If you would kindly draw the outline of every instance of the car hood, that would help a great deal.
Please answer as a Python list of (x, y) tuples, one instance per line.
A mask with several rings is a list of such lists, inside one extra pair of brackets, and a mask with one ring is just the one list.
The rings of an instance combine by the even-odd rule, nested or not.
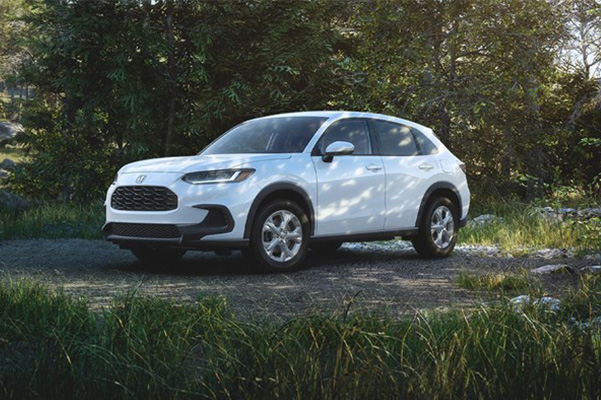
[(264, 161), (283, 159), (288, 159), (292, 156), (288, 154), (229, 154), (225, 155), (202, 155), (182, 157), (155, 158), (131, 163), (123, 167), (119, 173), (151, 173), (155, 172), (176, 173), (185, 173), (198, 171), (222, 169), (239, 167), (247, 164)]

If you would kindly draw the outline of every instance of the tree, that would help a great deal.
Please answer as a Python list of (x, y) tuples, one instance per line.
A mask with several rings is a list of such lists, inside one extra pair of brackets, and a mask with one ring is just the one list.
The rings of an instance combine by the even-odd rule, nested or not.
[[(29, 90), (28, 83), (19, 79), (19, 72), (26, 67), (31, 61), (31, 55), (26, 46), (25, 41), (29, 34), (29, 27), (21, 20), (28, 11), (23, 0), (0, 0), (0, 94), (5, 88), (10, 89), (12, 99), (18, 86), (21, 88), (21, 94), (25, 88), (25, 93), (23, 97), (28, 98), (29, 94)], [(0, 117), (4, 109), (2, 109), (3, 104), (0, 100)]]
[[(35, 61), (31, 67), (23, 70), (22, 76), (36, 85), (39, 94), (24, 117), (27, 121), (29, 145), (40, 154), (14, 178), (13, 187), (23, 192), (36, 191), (51, 197), (60, 195), (65, 198), (99, 197), (119, 166), (131, 160), (169, 154), (194, 154), (227, 128), (247, 118), (285, 111), (325, 107), (335, 85), (334, 72), (338, 45), (341, 39), (331, 17), (341, 2), (322, 0), (296, 2), (292, 8), (287, 1), (212, 2), (185, 0), (134, 1), (120, 0), (86, 1), (28, 0), (31, 11), (26, 20), (36, 32), (29, 44)], [(64, 164), (65, 157), (70, 157), (72, 163)]]
[(508, 180), (517, 174), (543, 175), (546, 164), (544, 156), (536, 147), (546, 133), (540, 112), (541, 95), (553, 66), (555, 44), (561, 37), (561, 11), (544, 0), (437, 1), (375, 0), (358, 4), (351, 26), (357, 39), (357, 53), (346, 64), (347, 75), (362, 76), (361, 81), (347, 86), (338, 102), (346, 107), (375, 110), (414, 119), (432, 127), (442, 140), (455, 152), (469, 161), (472, 176)]
[(565, 19), (566, 35), (559, 48), (560, 66), (567, 72), (582, 73), (586, 78), (601, 77), (601, 19), (599, 13), (601, 9), (601, 3), (597, 0), (571, 0), (565, 7)]

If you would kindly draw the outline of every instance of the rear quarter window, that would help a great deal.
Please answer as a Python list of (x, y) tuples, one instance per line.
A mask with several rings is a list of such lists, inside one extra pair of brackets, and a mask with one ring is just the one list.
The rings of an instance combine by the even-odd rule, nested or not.
[(395, 123), (382, 121), (372, 121), (372, 125), (379, 144), (380, 154), (383, 156), (413, 156), (419, 154), (416, 143), (409, 127)]
[(412, 129), (419, 151), (421, 155), (427, 155), (438, 154), (439, 151), (435, 144), (422, 132), (416, 129)]

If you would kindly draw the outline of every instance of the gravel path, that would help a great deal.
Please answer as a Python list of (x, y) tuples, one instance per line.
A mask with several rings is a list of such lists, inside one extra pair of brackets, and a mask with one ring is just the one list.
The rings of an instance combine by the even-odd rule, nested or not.
[[(574, 259), (510, 258), (481, 255), (487, 253), (476, 249), (458, 249), (452, 257), (439, 260), (426, 260), (418, 258), (410, 245), (400, 242), (389, 244), (345, 244), (341, 249), (329, 256), (309, 255), (306, 269), (290, 274), (258, 274), (250, 272), (248, 266), (238, 252), (229, 257), (221, 257), (205, 252), (189, 252), (179, 264), (157, 270), (150, 269), (139, 263), (132, 254), (104, 241), (71, 239), (67, 240), (21, 240), (0, 242), (0, 279), (4, 281), (27, 277), (42, 281), (49, 286), (77, 296), (87, 296), (92, 308), (105, 306), (114, 295), (125, 294), (132, 291), (182, 301), (192, 301), (203, 295), (216, 295), (225, 297), (238, 313), (255, 317), (296, 315), (313, 310), (345, 310), (351, 300), (360, 307), (395, 313), (409, 312), (419, 309), (470, 305), (481, 300), (475, 294), (458, 288), (454, 280), (460, 271), (494, 272), (531, 268), (554, 263), (568, 264), (575, 267), (587, 265), (586, 261)], [(561, 289), (551, 285), (550, 294)]]

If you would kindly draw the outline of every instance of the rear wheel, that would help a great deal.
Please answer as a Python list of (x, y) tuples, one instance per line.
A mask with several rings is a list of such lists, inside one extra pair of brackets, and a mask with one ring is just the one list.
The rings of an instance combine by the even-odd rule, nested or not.
[(309, 235), (309, 220), (303, 209), (294, 202), (287, 200), (274, 200), (263, 207), (259, 212), (253, 223), (250, 244), (248, 251), (259, 268), (265, 271), (274, 272), (286, 272), (298, 269), (302, 264), (306, 257)]
[(432, 200), (429, 204), (420, 222), (418, 235), (411, 239), (415, 250), (423, 257), (435, 258), (448, 256), (453, 250), (457, 241), (458, 225), (458, 217), (456, 208), (452, 202), (446, 197), (439, 197)]
[(178, 249), (160, 248), (148, 246), (140, 246), (131, 249), (132, 253), (143, 263), (151, 265), (161, 265), (174, 263), (181, 259), (186, 252), (184, 249)]

